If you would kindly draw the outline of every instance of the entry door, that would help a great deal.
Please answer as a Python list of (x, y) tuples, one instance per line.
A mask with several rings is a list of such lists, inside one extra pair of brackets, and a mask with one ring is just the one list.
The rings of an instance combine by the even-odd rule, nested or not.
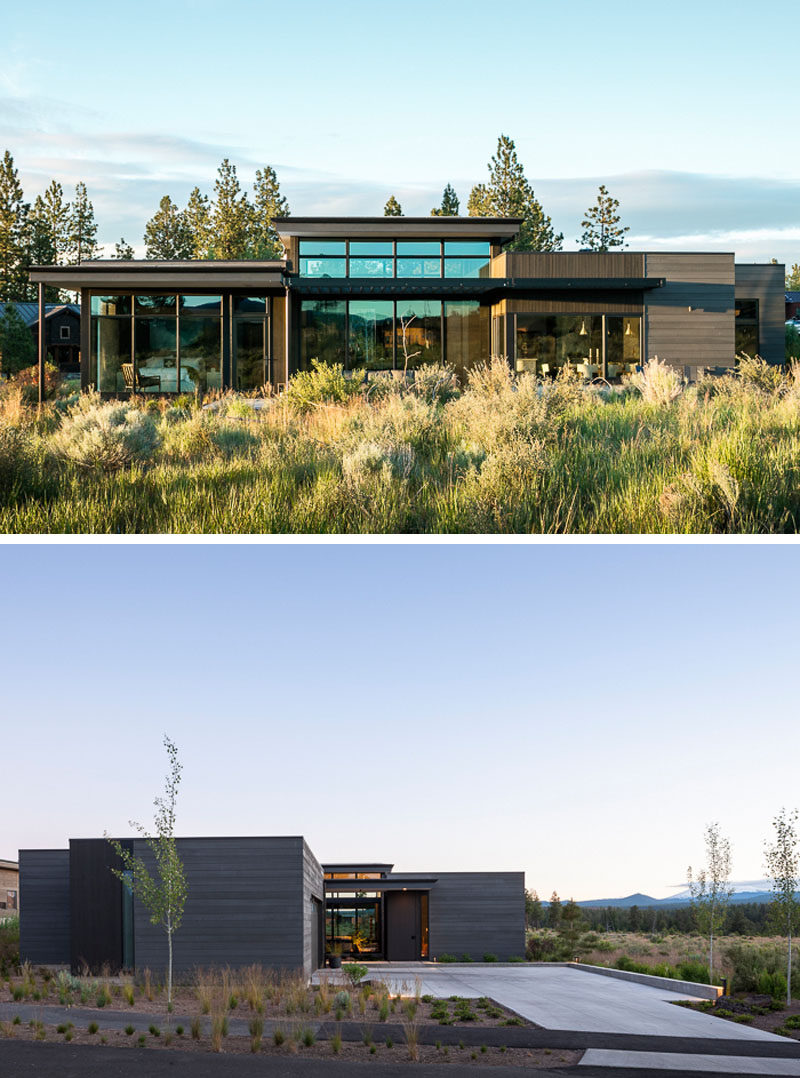
[(387, 961), (419, 961), (421, 950), (421, 922), (419, 892), (390, 892), (385, 895), (386, 917), (386, 933)]

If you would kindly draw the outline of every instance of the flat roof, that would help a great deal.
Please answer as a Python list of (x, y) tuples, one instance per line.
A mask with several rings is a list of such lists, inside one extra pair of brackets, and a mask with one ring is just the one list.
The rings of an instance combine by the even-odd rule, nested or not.
[(122, 289), (142, 288), (144, 278), (148, 287), (167, 287), (174, 290), (196, 288), (207, 291), (217, 288), (283, 287), (283, 272), (286, 264), (283, 260), (255, 261), (191, 260), (158, 261), (145, 259), (133, 261), (113, 260), (92, 260), (69, 266), (57, 265), (31, 267), (29, 277), (32, 282), (52, 283), (64, 288), (75, 289), (96, 287)]
[(348, 217), (290, 216), (273, 219), (273, 224), (280, 237), (334, 237), (385, 238), (391, 236), (401, 236), (405, 238), (435, 237), (440, 238), (479, 238), (504, 243), (513, 239), (518, 233), (522, 222), (521, 218), (463, 217), (440, 217), (436, 216), (420, 217)]

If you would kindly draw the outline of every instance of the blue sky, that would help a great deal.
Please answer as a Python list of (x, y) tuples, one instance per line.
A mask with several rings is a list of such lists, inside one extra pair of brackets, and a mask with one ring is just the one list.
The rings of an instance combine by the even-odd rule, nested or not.
[(304, 834), (320, 859), (388, 859), (402, 869), (524, 869), (529, 887), (579, 898), (617, 896), (639, 889), (663, 896), (704, 858), (702, 831), (715, 818), (732, 841), (736, 879), (762, 877), (762, 846), (778, 809), (797, 804), (796, 612), (800, 601), (795, 549), (783, 546), (491, 545), (9, 545), (2, 547), (0, 649), (4, 811), (0, 815), (0, 857), (15, 857), (18, 847), (63, 847), (69, 837), (128, 832), (129, 818), (148, 822), (166, 770), (164, 731), (178, 744), (184, 768), (178, 827), (183, 835)]
[(558, 5), (542, 0), (509, 0), (496, 10), (477, 0), (406, 0), (394, 5), (362, 0), (227, 0), (140, 0), (131, 8), (84, 0), (38, 0), (5, 13), (0, 51), (0, 147), (12, 150), (30, 199), (55, 175), (69, 190), (84, 179), (95, 205), (102, 241), (111, 244), (121, 236), (140, 246), (145, 223), (165, 192), (182, 203), (195, 183), (209, 192), (221, 157), (230, 156), (247, 183), (264, 163), (274, 165), (294, 213), (380, 213), (387, 196), (395, 192), (407, 213), (427, 214), (450, 181), (465, 205), (471, 184), (482, 180), (501, 131), (514, 138), (527, 175), (568, 248), (576, 246), (582, 214), (604, 182), (620, 200), (633, 248), (736, 250), (743, 258), (800, 261), (800, 148), (782, 86), (792, 56), (787, 29), (797, 22), (792, 0), (772, 0), (756, 9), (746, 0), (674, 0), (669, 6), (583, 0)]

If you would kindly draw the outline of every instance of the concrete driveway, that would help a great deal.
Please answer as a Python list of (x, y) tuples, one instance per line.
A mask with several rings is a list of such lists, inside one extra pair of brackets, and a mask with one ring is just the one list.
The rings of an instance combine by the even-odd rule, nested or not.
[(441, 997), (457, 995), (469, 998), (488, 996), (540, 1026), (548, 1029), (703, 1038), (782, 1041), (783, 1039), (760, 1030), (718, 1019), (674, 1005), (675, 1000), (695, 998), (670, 991), (566, 967), (515, 965), (410, 963), (406, 964), (370, 964), (370, 977), (382, 979), (391, 986), (391, 992), (414, 993), (417, 979), (421, 981), (421, 992)]

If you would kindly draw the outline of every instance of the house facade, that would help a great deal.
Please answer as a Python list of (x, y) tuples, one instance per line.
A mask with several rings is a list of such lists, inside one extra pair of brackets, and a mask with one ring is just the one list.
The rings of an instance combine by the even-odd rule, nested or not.
[(19, 916), (19, 867), (18, 862), (9, 860), (0, 859), (0, 920), (7, 917)]
[[(311, 973), (324, 964), (327, 953), (341, 953), (345, 959), (401, 961), (433, 960), (445, 953), (480, 959), (488, 951), (501, 959), (525, 955), (524, 873), (395, 873), (391, 864), (340, 863), (321, 865), (301, 836), (289, 837), (189, 838), (176, 840), (187, 878), (187, 898), (182, 925), (174, 937), (174, 962), (177, 973), (187, 973), (199, 966), (246, 966), (254, 963)], [(24, 912), (20, 920), (20, 957), (35, 964), (68, 966), (73, 969), (164, 969), (165, 935), (130, 891), (112, 872), (120, 863), (107, 839), (71, 839), (67, 850), (20, 850), (20, 873)], [(122, 845), (152, 867), (152, 854), (142, 838), (122, 840)]]
[(31, 281), (81, 292), (81, 382), (105, 394), (205, 392), (214, 389), (258, 390), (265, 385), (280, 389), (295, 372), (309, 369), (314, 359), (342, 364), (355, 377), (446, 361), (462, 373), (492, 355), (505, 356), (514, 369), (549, 376), (568, 364), (586, 378), (617, 379), (655, 355), (694, 377), (705, 369), (733, 367), (737, 352), (758, 353), (770, 363), (783, 363), (784, 271), (780, 265), (737, 265), (731, 253), (619, 252), (515, 252), (507, 249), (520, 230), (518, 218), (411, 217), (350, 218), (288, 217), (274, 222), (286, 250), (284, 259), (267, 262), (211, 262), (93, 261), (74, 266), (33, 268)]
[[(46, 361), (58, 367), (61, 372), (73, 374), (80, 372), (80, 350), (81, 316), (80, 307), (75, 304), (49, 304), (45, 304), (45, 339)], [(9, 302), (5, 304), (0, 303), (0, 317), (4, 307), (10, 305), (14, 307), (31, 334), (38, 349), (39, 324), (38, 319), (38, 304), (34, 302)]]

